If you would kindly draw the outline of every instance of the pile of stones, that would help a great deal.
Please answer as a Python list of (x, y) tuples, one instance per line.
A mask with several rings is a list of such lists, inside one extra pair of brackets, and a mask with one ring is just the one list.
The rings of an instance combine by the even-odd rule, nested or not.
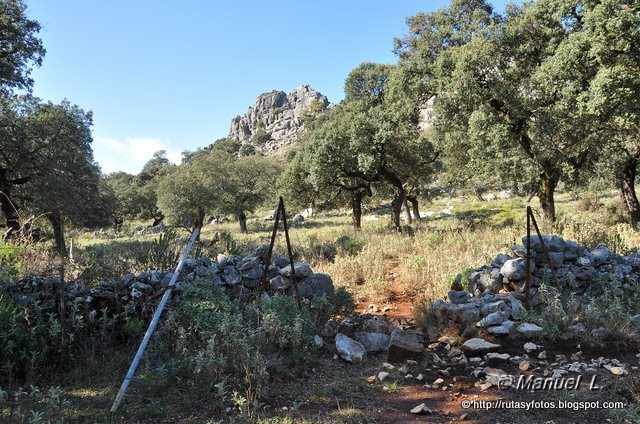
[[(512, 255), (498, 254), (490, 265), (481, 267), (468, 274), (464, 282), (461, 274), (457, 276), (448, 295), (448, 302), (439, 299), (431, 307), (431, 313), (440, 324), (448, 326), (458, 325), (463, 328), (473, 322), (495, 335), (506, 335), (518, 333), (526, 337), (532, 337), (542, 334), (542, 328), (535, 324), (521, 322), (525, 311), (521, 302), (525, 299), (527, 269), (526, 262), (529, 256), (531, 274), (529, 293), (530, 308), (542, 307), (544, 301), (540, 287), (543, 282), (557, 294), (562, 295), (570, 292), (577, 296), (584, 294), (592, 283), (608, 286), (613, 292), (633, 294), (639, 291), (640, 253), (622, 256), (613, 252), (601, 244), (591, 251), (575, 242), (556, 236), (543, 235), (542, 240), (536, 235), (530, 238), (531, 253), (527, 256), (527, 249), (522, 246), (512, 246)], [(582, 324), (575, 332), (585, 332)], [(527, 236), (522, 239), (523, 245), (527, 246)], [(542, 241), (547, 250), (545, 254)]]
[[(119, 309), (134, 314), (143, 304), (158, 298), (169, 285), (175, 269), (153, 270), (136, 274), (127, 274), (117, 281), (101, 281), (91, 286), (79, 281), (65, 281), (64, 286), (64, 294), (68, 308), (74, 306), (87, 312), (89, 320), (95, 318), (98, 311)], [(243, 257), (220, 255), (214, 260), (204, 257), (186, 260), (177, 280), (175, 291), (179, 293), (183, 286), (197, 280), (205, 280), (214, 285), (224, 288), (229, 295), (244, 303), (257, 293), (261, 286), (261, 278), (264, 271), (269, 245), (265, 244), (256, 247), (252, 256)], [(38, 302), (45, 312), (54, 312), (59, 298), (60, 278), (32, 275), (16, 282), (11, 282), (6, 286), (14, 299), (26, 304)], [(309, 264), (296, 261), (294, 265), (294, 272), (300, 298), (311, 300), (323, 296), (330, 301), (334, 300), (334, 286), (331, 278), (328, 274), (314, 273)], [(294, 289), (291, 265), (289, 259), (275, 256), (267, 269), (268, 290), (266, 294), (272, 295), (276, 293), (294, 295)]]
[(371, 314), (358, 315), (345, 317), (340, 320), (331, 319), (324, 326), (320, 334), (315, 336), (315, 344), (318, 349), (334, 353), (335, 357), (356, 364), (366, 361), (367, 355), (380, 352), (387, 352), (387, 360), (391, 362), (400, 362), (419, 358), (424, 350), (425, 340), (423, 333), (414, 329), (403, 329), (395, 326), (385, 315)]

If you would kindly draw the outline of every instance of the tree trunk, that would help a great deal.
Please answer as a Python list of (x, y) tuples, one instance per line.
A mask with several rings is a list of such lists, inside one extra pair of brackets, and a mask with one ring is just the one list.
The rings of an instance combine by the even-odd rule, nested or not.
[(18, 208), (15, 202), (11, 199), (10, 194), (11, 188), (6, 176), (5, 170), (0, 168), (0, 207), (6, 220), (7, 225), (13, 232), (20, 231)]
[(640, 203), (635, 191), (635, 181), (637, 168), (638, 158), (628, 157), (621, 167), (619, 175), (619, 183), (622, 199), (628, 214), (632, 227), (636, 230), (640, 219)]
[(56, 249), (61, 256), (66, 256), (66, 247), (64, 233), (64, 225), (63, 216), (61, 210), (56, 212), (52, 212), (47, 215), (50, 222), (53, 228), (55, 241), (56, 245)]
[(365, 194), (361, 192), (353, 192), (351, 198), (352, 209), (353, 215), (353, 223), (355, 231), (361, 231), (362, 204), (362, 200)]
[(383, 168), (381, 172), (382, 177), (393, 186), (394, 194), (393, 199), (391, 203), (392, 209), (392, 225), (397, 231), (401, 231), (401, 222), (400, 218), (402, 207), (405, 201), (405, 191), (401, 180), (394, 174), (386, 169)]
[[(203, 208), (199, 207), (198, 206), (196, 219), (193, 225), (192, 232), (197, 228), (201, 230), (202, 230), (204, 223), (205, 214), (205, 210)], [(199, 242), (200, 241), (201, 231), (200, 231), (196, 237), (195, 241)]]
[(412, 218), (407, 199), (406, 194), (406, 190), (405, 192), (405, 198), (404, 198), (402, 210), (403, 210), (404, 220), (408, 226), (412, 223)]
[(556, 217), (554, 195), (555, 191), (560, 179), (559, 173), (554, 171), (544, 172), (540, 175), (539, 189), (538, 194), (543, 215), (545, 219), (551, 222), (554, 222)]
[(414, 219), (419, 222), (422, 221), (419, 210), (419, 202), (417, 197), (415, 196), (407, 196), (407, 200), (411, 203), (413, 212)]
[(479, 188), (475, 188), (474, 191), (475, 194), (478, 200), (484, 202), (485, 200), (482, 195), (483, 191), (483, 190)]
[(241, 232), (246, 233), (248, 232), (247, 225), (247, 218), (245, 213), (243, 212), (241, 212), (241, 213), (237, 215), (238, 221), (240, 226)]

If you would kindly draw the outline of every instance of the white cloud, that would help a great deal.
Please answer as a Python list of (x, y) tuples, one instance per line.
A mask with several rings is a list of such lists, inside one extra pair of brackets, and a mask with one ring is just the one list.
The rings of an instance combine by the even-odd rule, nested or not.
[(108, 173), (120, 171), (136, 174), (140, 172), (146, 162), (151, 159), (154, 153), (160, 150), (165, 150), (167, 153), (167, 158), (173, 163), (178, 165), (181, 161), (181, 152), (172, 149), (170, 141), (156, 138), (146, 137), (128, 137), (123, 142), (111, 137), (94, 137), (93, 149), (96, 160), (100, 165), (103, 172)]

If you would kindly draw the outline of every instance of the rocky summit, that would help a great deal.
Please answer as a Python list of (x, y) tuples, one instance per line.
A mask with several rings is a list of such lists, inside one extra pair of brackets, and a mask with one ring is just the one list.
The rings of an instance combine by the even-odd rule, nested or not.
[(228, 138), (238, 141), (243, 144), (250, 143), (258, 150), (266, 154), (272, 154), (278, 151), (282, 146), (290, 144), (295, 141), (304, 129), (304, 115), (313, 115), (331, 106), (327, 97), (323, 95), (308, 85), (301, 85), (288, 94), (282, 91), (273, 91), (261, 94), (244, 115), (233, 118)]

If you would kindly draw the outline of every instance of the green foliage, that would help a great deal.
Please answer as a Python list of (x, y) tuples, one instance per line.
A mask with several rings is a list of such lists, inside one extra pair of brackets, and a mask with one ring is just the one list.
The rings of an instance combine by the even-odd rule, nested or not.
[(226, 153), (230, 155), (234, 155), (238, 153), (241, 147), (241, 143), (235, 140), (227, 138), (222, 138), (217, 140), (210, 146), (209, 150), (212, 152), (222, 152)]
[(156, 195), (151, 183), (152, 178), (148, 178), (150, 174), (140, 174), (136, 176), (131, 175), (124, 172), (116, 172), (105, 177), (103, 181), (113, 193), (115, 200), (114, 215), (127, 219), (149, 219), (155, 217), (157, 213)]
[(246, 144), (242, 145), (239, 152), (240, 156), (252, 156), (256, 154), (256, 149), (254, 145), (250, 144)]
[(365, 242), (362, 238), (345, 235), (341, 235), (338, 239), (337, 238), (335, 243), (338, 249), (338, 252), (344, 255), (349, 255), (353, 256), (358, 254), (365, 247)]
[(277, 164), (262, 156), (253, 156), (236, 158), (224, 152), (212, 150), (210, 154), (199, 155), (191, 164), (183, 164), (168, 178), (162, 180), (158, 189), (158, 203), (169, 222), (190, 228), (203, 220), (205, 213), (233, 215), (239, 218), (254, 210), (272, 195), (272, 184), (279, 171)]
[(325, 108), (325, 106), (323, 102), (317, 99), (315, 99), (311, 101), (309, 106), (309, 110), (312, 114), (316, 114), (316, 115), (323, 111)]
[(175, 365), (174, 372), (184, 379), (213, 385), (223, 381), (235, 390), (239, 390), (250, 402), (259, 399), (268, 376), (266, 362), (258, 331), (246, 323), (242, 310), (219, 288), (205, 281), (196, 281), (185, 289), (176, 306), (168, 314), (166, 324), (159, 331), (159, 336), (164, 342), (156, 345), (155, 349), (172, 360)]
[(158, 238), (153, 240), (148, 250), (147, 257), (144, 261), (149, 269), (165, 269), (173, 265), (178, 261), (179, 251), (176, 247), (176, 244), (178, 237), (176, 230), (172, 229), (165, 229), (165, 231), (158, 236)]
[(0, 374), (10, 381), (14, 378), (25, 378), (30, 371), (43, 362), (48, 351), (47, 340), (51, 330), (46, 327), (42, 312), (37, 305), (35, 311), (40, 321), (34, 324), (31, 320), (32, 316), (31, 311), (26, 307), (13, 303), (6, 295), (0, 294), (0, 353), (1, 363)]
[(19, 257), (23, 247), (9, 242), (0, 238), (0, 287), (2, 287), (2, 283), (18, 275), (20, 266)]
[(286, 351), (290, 351), (294, 353), (301, 353), (309, 347), (313, 338), (315, 328), (315, 324), (308, 309), (304, 307), (298, 309), (295, 299), (289, 296), (276, 296), (265, 302), (262, 313), (262, 319), (260, 323), (260, 330), (265, 336), (269, 344), (276, 346), (279, 350)]
[(271, 134), (267, 132), (262, 129), (260, 129), (254, 133), (250, 140), (250, 143), (257, 146), (261, 146), (265, 144), (269, 141), (271, 140)]
[(136, 338), (141, 335), (145, 328), (145, 322), (139, 318), (128, 316), (126, 316), (125, 321), (123, 328), (124, 333), (132, 338)]
[(356, 305), (352, 295), (347, 289), (343, 287), (336, 288), (333, 309), (334, 314), (344, 316), (352, 315), (356, 309)]
[(69, 407), (70, 402), (63, 397), (63, 390), (59, 387), (50, 387), (44, 390), (34, 386), (27, 388), (19, 388), (17, 391), (4, 392), (0, 386), (0, 420), (8, 419), (10, 423), (39, 424), (60, 424), (64, 423), (64, 409)]
[(2, 36), (3, 42), (0, 46), (0, 94), (5, 94), (8, 90), (19, 89), (30, 90), (33, 82), (30, 78), (31, 66), (40, 66), (46, 51), (37, 35), (41, 28), (40, 24), (36, 21), (28, 19), (25, 2), (21, 0), (2, 0), (0, 4), (0, 32)]

